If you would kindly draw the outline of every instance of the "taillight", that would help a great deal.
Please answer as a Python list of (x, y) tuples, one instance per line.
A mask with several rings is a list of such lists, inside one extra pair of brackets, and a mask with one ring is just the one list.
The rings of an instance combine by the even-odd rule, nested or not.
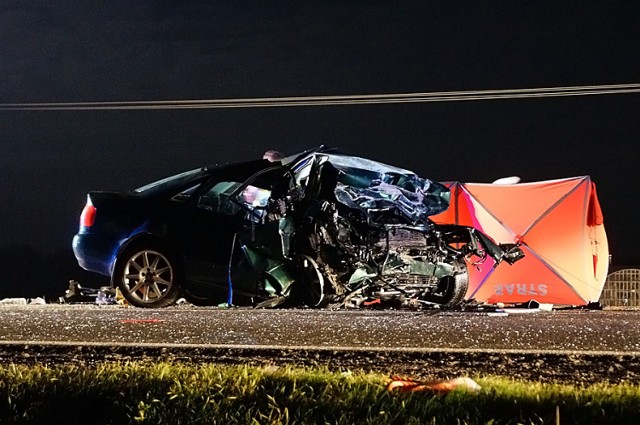
[(90, 198), (88, 196), (87, 202), (81, 214), (80, 221), (80, 227), (90, 227), (94, 224), (95, 220), (96, 213), (96, 209), (93, 205)]

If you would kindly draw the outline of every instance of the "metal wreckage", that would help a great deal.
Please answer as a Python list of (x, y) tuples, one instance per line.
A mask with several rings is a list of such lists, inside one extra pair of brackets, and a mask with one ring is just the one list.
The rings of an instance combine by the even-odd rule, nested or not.
[[(287, 176), (284, 188), (273, 187), (265, 202), (241, 202), (242, 197), (232, 195), (228, 198), (247, 211), (247, 228), (237, 233), (234, 244), (238, 244), (243, 254), (235, 270), (245, 269), (258, 274), (259, 297), (251, 299), (256, 307), (299, 306), (342, 308), (360, 308), (368, 306), (406, 308), (454, 307), (462, 303), (469, 284), (469, 268), (491, 256), (494, 268), (504, 261), (511, 265), (525, 256), (517, 244), (498, 244), (480, 231), (471, 227), (454, 225), (437, 225), (428, 217), (447, 210), (451, 193), (444, 185), (418, 176), (413, 172), (367, 159), (339, 154), (331, 150), (319, 149), (306, 154), (285, 158), (282, 162)], [(230, 271), (228, 299), (231, 303), (233, 279)], [(251, 186), (244, 185), (244, 193)]]
[(217, 305), (226, 299), (226, 304), (260, 306), (359, 307), (370, 306), (393, 307), (455, 306), (462, 302), (468, 287), (468, 267), (492, 257), (495, 267), (502, 262), (513, 263), (524, 256), (517, 245), (497, 244), (477, 229), (453, 225), (437, 225), (428, 218), (449, 208), (450, 191), (442, 184), (422, 178), (410, 171), (371, 160), (342, 154), (323, 146), (273, 161), (261, 159), (201, 168), (174, 175), (133, 190), (121, 192), (91, 191), (81, 215), (79, 229), (73, 240), (74, 253), (81, 267), (111, 278), (111, 287), (118, 288), (127, 302), (138, 307), (157, 308), (175, 304), (182, 296), (194, 304)]

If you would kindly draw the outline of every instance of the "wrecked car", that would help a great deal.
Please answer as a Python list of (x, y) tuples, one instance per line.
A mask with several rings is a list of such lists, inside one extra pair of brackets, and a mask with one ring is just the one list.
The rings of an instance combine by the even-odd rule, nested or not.
[(80, 218), (80, 229), (73, 239), (74, 254), (82, 268), (108, 276), (129, 303), (139, 307), (166, 307), (182, 297), (195, 304), (211, 306), (220, 303), (260, 306), (358, 307), (375, 305), (420, 307), (429, 305), (454, 306), (462, 302), (468, 287), (468, 267), (491, 256), (495, 267), (503, 261), (512, 264), (524, 255), (517, 245), (496, 243), (477, 229), (453, 225), (437, 225), (428, 218), (448, 209), (450, 191), (442, 184), (419, 177), (413, 172), (360, 157), (345, 155), (324, 146), (271, 162), (263, 159), (196, 169), (172, 176), (128, 192), (90, 191)]

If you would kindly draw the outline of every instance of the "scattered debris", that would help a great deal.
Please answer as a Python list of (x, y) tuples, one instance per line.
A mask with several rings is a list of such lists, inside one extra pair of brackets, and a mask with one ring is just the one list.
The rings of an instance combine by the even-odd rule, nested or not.
[(128, 304), (118, 289), (110, 286), (103, 286), (99, 288), (90, 288), (82, 286), (77, 280), (69, 280), (69, 288), (65, 291), (65, 295), (59, 298), (59, 303), (91, 303), (99, 305), (114, 305), (112, 304), (128, 305)]
[(68, 289), (65, 291), (65, 295), (61, 299), (62, 302), (67, 303), (96, 302), (95, 301), (98, 295), (99, 289), (91, 288), (86, 288), (82, 286), (78, 281), (74, 280), (70, 280)]
[(116, 304), (116, 292), (114, 288), (110, 287), (103, 287), (98, 290), (97, 295), (95, 300), (95, 304), (100, 305), (107, 305)]
[(5, 305), (42, 305), (46, 304), (46, 300), (42, 297), (30, 298), (24, 298), (20, 297), (18, 298), (5, 298), (0, 300), (0, 304)]
[(42, 297), (35, 297), (37, 298), (29, 299), (28, 304), (33, 305), (43, 305), (47, 304), (45, 299)]
[[(353, 307), (357, 308), (403, 310), (414, 310), (418, 309), (426, 312), (430, 311), (434, 314), (451, 314), (456, 312), (485, 315), (495, 317), (504, 317), (510, 314), (523, 313), (549, 312), (554, 310), (577, 309), (603, 309), (599, 303), (591, 303), (587, 306), (575, 307), (564, 307), (546, 303), (541, 303), (533, 299), (527, 302), (508, 304), (500, 302), (494, 304), (488, 303), (479, 303), (473, 299), (463, 301), (456, 305), (446, 305), (422, 301), (416, 306), (409, 303), (403, 303), (392, 297), (385, 300), (385, 292), (380, 292), (378, 298), (362, 297), (355, 306), (351, 306), (352, 298), (347, 295), (342, 303), (330, 303), (325, 306), (329, 309), (336, 309)], [(111, 286), (103, 286), (99, 288), (90, 288), (82, 286), (78, 281), (71, 279), (63, 297), (59, 297), (56, 301), (48, 300), (44, 297), (28, 298), (10, 298), (0, 299), (0, 305), (43, 305), (53, 301), (61, 304), (86, 303), (101, 305), (130, 305), (119, 289)], [(284, 304), (287, 300), (286, 296), (272, 297), (253, 306), (256, 308), (272, 308)], [(191, 303), (184, 298), (176, 300), (176, 305), (190, 305)], [(217, 308), (228, 308), (233, 306), (227, 303), (218, 304)], [(355, 291), (359, 296), (362, 292)]]
[(529, 313), (548, 312), (553, 310), (553, 304), (544, 303), (540, 303), (535, 300), (530, 300), (530, 301), (513, 305), (511, 307), (501, 309), (505, 312), (510, 313)]
[(481, 388), (475, 381), (467, 377), (461, 377), (449, 380), (437, 380), (433, 381), (417, 380), (410, 378), (398, 376), (392, 376), (390, 381), (387, 385), (387, 390), (390, 392), (396, 391), (401, 392), (428, 392), (442, 394), (458, 389), (475, 392), (479, 391)]
[(558, 310), (603, 310), (604, 306), (599, 302), (591, 302), (586, 305), (580, 306), (566, 306), (559, 308), (556, 309)]
[(0, 304), (22, 305), (26, 305), (28, 303), (26, 298), (5, 298), (1, 300), (0, 299)]

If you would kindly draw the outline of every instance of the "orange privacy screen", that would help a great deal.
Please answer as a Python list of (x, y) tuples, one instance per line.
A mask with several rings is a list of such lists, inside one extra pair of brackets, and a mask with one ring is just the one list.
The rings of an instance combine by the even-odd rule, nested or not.
[(497, 302), (514, 303), (525, 302), (533, 299), (543, 303), (570, 305), (582, 305), (598, 300), (608, 271), (608, 246), (603, 224), (602, 214), (593, 183), (588, 176), (574, 178), (508, 185), (451, 182), (446, 184), (451, 190), (451, 201), (449, 209), (443, 213), (431, 217), (436, 223), (472, 226), (482, 231), (498, 243), (520, 243), (526, 257), (511, 266), (504, 263), (493, 269), (494, 263), (490, 258), (483, 264), (474, 266), (470, 263), (470, 285), (466, 297), (481, 302)]

